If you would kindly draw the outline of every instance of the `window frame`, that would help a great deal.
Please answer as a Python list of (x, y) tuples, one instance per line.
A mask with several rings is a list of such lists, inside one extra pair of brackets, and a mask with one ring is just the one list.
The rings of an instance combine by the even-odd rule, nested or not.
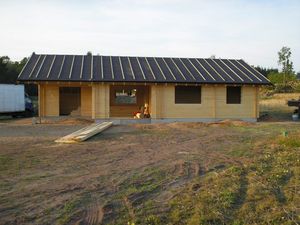
[[(202, 104), (202, 86), (195, 86), (189, 85), (187, 86), (179, 85), (174, 87), (174, 104), (178, 105), (182, 104), (187, 105), (187, 104), (194, 105), (198, 105)], [(200, 97), (196, 103), (196, 101), (194, 102), (183, 102), (182, 99), (178, 99), (176, 98), (178, 94), (178, 92), (176, 95), (176, 90), (177, 92), (179, 88), (195, 88), (199, 89), (199, 94), (200, 94), (199, 98)]]
[[(231, 105), (238, 105), (242, 104), (242, 86), (226, 86), (226, 104)], [(229, 97), (233, 98), (231, 97), (233, 96), (229, 96), (229, 92), (227, 92), (231, 89), (229, 88), (233, 89), (237, 89), (238, 87), (239, 91), (239, 97), (235, 96), (234, 99), (230, 99), (229, 98)], [(239, 100), (238, 102), (236, 99), (236, 98)], [(232, 95), (232, 93), (230, 94)]]

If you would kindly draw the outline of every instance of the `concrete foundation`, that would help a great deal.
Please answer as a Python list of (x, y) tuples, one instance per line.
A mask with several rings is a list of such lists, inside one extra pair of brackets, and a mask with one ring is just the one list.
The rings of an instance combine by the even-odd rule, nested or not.
[(214, 119), (210, 118), (173, 118), (167, 119), (169, 118), (163, 119), (121, 119), (117, 118), (119, 119), (100, 119), (94, 120), (98, 123), (109, 121), (113, 122), (114, 125), (136, 124), (149, 124), (164, 123), (183, 122), (202, 122), (206, 123), (211, 122), (218, 122), (226, 120), (238, 121), (237, 120), (248, 122), (257, 122), (257, 119), (251, 118), (233, 119), (227, 118), (229, 119), (223, 119), (218, 118)]

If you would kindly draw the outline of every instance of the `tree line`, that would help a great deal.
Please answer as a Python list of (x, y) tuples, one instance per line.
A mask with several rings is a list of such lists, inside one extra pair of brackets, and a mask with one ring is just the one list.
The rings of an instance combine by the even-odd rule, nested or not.
[[(25, 65), (29, 58), (25, 57), (20, 61), (13, 61), (7, 56), (1, 56), (0, 59), (0, 84), (16, 84), (17, 82), (17, 78), (22, 69)], [(31, 96), (37, 96), (37, 89), (36, 85), (30, 84), (25, 84), (25, 92)]]

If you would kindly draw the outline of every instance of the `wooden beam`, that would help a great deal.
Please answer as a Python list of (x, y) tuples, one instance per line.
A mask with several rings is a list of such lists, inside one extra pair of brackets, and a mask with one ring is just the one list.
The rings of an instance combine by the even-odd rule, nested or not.
[(38, 109), (39, 123), (41, 123), (41, 86), (42, 85), (38, 84)]
[(213, 94), (214, 92), (213, 97), (213, 118), (217, 119), (216, 118), (216, 104), (217, 106), (216, 97), (216, 86), (213, 86)]
[(100, 124), (98, 123), (94, 123), (77, 131), (56, 140), (55, 141), (55, 142), (60, 143), (71, 143), (82, 142), (101, 132), (105, 130), (113, 125), (113, 122), (104, 122)]

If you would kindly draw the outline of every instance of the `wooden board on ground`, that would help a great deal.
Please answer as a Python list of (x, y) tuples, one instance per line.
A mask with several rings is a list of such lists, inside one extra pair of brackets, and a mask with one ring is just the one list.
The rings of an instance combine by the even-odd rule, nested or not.
[(55, 142), (60, 143), (73, 143), (80, 142), (84, 141), (93, 136), (103, 131), (113, 125), (113, 123), (111, 122), (104, 122), (100, 124), (98, 123), (94, 123), (77, 131), (56, 140), (55, 141)]

